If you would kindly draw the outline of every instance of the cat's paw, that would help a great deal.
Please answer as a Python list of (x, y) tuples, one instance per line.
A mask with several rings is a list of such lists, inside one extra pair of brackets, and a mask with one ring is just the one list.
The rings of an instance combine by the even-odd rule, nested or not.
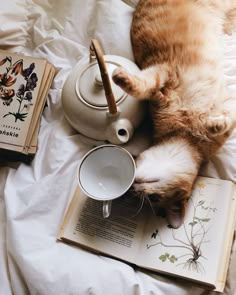
[(128, 88), (131, 82), (130, 76), (126, 69), (122, 67), (118, 67), (113, 71), (112, 76), (112, 78), (115, 84), (119, 85), (120, 87), (124, 89)]
[(232, 35), (236, 30), (236, 19), (235, 21), (236, 15), (236, 9), (234, 9), (236, 8), (232, 9), (227, 13), (225, 17), (225, 21), (223, 26), (223, 30), (225, 34)]
[(226, 22), (224, 25), (223, 29), (224, 33), (228, 35), (232, 35), (235, 30), (235, 27), (233, 23), (231, 22)]
[(224, 115), (221, 115), (217, 116), (209, 116), (207, 121), (207, 125), (208, 129), (211, 134), (216, 136), (217, 135), (221, 135), (227, 132), (231, 127), (232, 123), (229, 117)]

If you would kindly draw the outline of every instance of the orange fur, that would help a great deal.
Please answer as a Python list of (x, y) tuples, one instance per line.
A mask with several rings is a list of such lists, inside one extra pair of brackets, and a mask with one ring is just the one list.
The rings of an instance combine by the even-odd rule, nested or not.
[[(185, 199), (189, 197), (194, 182), (201, 164), (209, 159), (224, 143), (236, 125), (236, 98), (234, 94), (229, 94), (225, 84), (222, 65), (222, 55), (221, 40), (222, 32), (231, 32), (235, 25), (236, 5), (236, 0), (140, 0), (134, 13), (131, 29), (131, 39), (135, 61), (141, 70), (137, 73), (129, 73), (125, 68), (117, 68), (113, 74), (113, 79), (123, 90), (139, 99), (147, 99), (150, 103), (150, 111), (153, 122), (153, 131), (154, 143), (152, 148), (144, 152), (145, 157), (141, 154), (137, 160), (137, 176), (135, 190), (147, 194), (157, 196), (159, 204), (174, 201), (180, 195)], [(159, 163), (162, 170), (157, 178), (150, 172), (152, 167), (155, 171), (155, 157), (164, 152), (162, 147), (171, 147), (169, 151), (174, 165), (181, 165), (178, 158), (181, 153), (184, 162), (185, 154), (189, 156), (185, 166), (185, 170), (170, 169), (168, 176), (169, 159), (160, 158)], [(147, 165), (155, 152), (154, 163)], [(177, 149), (173, 142), (178, 146), (182, 145), (182, 149)], [(180, 189), (186, 193), (179, 194)], [(178, 154), (172, 151), (178, 150)], [(148, 165), (149, 171), (145, 171)]]

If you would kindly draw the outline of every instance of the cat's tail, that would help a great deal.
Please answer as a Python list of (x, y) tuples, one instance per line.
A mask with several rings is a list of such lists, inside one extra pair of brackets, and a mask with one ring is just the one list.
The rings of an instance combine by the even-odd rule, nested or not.
[(130, 95), (140, 99), (149, 99), (153, 96), (163, 88), (169, 77), (169, 70), (166, 64), (156, 65), (145, 69), (135, 74), (129, 73), (125, 68), (121, 67), (117, 67), (114, 71), (112, 77), (113, 81), (119, 86), (127, 93)]

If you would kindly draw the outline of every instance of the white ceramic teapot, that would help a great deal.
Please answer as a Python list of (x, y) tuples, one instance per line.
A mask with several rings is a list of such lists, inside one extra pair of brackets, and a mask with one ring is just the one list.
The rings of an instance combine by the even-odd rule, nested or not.
[(115, 144), (123, 144), (127, 142), (131, 139), (135, 129), (139, 126), (144, 117), (146, 104), (133, 97), (129, 96), (111, 80), (112, 73), (116, 67), (122, 66), (134, 73), (140, 70), (132, 61), (122, 57), (111, 55), (103, 55), (101, 48), (97, 40), (93, 39), (91, 43), (90, 52), (90, 59), (84, 64), (78, 63), (69, 75), (63, 87), (62, 94), (62, 106), (66, 117), (69, 123), (80, 133), (85, 136), (96, 140), (109, 142)]

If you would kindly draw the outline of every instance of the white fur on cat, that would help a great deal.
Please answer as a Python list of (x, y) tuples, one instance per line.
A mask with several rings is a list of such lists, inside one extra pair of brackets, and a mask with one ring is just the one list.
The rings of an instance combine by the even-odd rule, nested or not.
[(186, 177), (186, 171), (188, 171), (188, 174), (194, 176), (198, 168), (198, 167), (193, 156), (192, 151), (189, 147), (188, 143), (183, 138), (179, 138), (172, 141), (164, 142), (159, 145), (153, 146), (146, 150), (140, 155), (136, 161), (137, 166), (135, 182), (134, 186), (136, 191), (144, 191), (148, 189), (149, 194), (155, 193), (163, 189), (175, 180), (177, 176), (182, 177), (180, 176)]

